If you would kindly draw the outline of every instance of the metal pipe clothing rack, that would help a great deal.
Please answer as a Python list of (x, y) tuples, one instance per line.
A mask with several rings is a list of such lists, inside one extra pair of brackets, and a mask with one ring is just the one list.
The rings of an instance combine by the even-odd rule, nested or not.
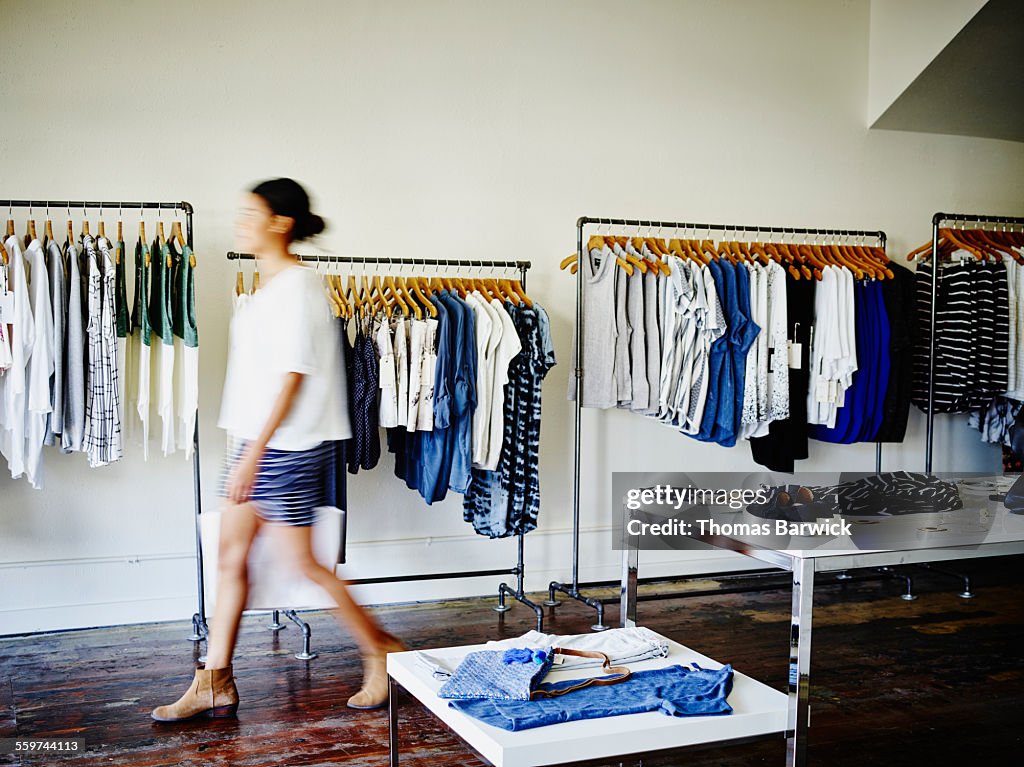
[[(6, 207), (10, 210), (14, 208), (43, 209), (49, 218), (49, 208), (66, 209), (70, 215), (71, 208), (86, 210), (97, 209), (102, 217), (104, 209), (118, 211), (119, 217), (123, 217), (123, 209), (152, 210), (180, 210), (185, 213), (186, 223), (185, 237), (190, 248), (194, 248), (193, 227), (193, 206), (187, 201), (171, 202), (149, 201), (111, 201), (65, 200), (0, 199), (0, 209)], [(198, 611), (192, 618), (193, 634), (188, 638), (193, 641), (199, 641), (205, 636), (199, 632), (205, 628), (205, 603), (203, 590), (202, 545), (199, 518), (201, 510), (200, 474), (199, 421), (197, 417), (193, 435), (193, 484), (195, 519), (195, 536), (197, 552), (197, 577), (199, 597)]]
[[(597, 632), (609, 628), (604, 622), (604, 605), (601, 600), (584, 595), (580, 590), (579, 567), (581, 440), (582, 391), (584, 370), (582, 365), (583, 285), (585, 251), (584, 228), (589, 225), (601, 225), (637, 228), (651, 233), (661, 230), (743, 232), (754, 232), (760, 234), (791, 236), (822, 236), (872, 238), (884, 249), (887, 241), (886, 232), (879, 230), (853, 230), (767, 226), (750, 226), (739, 224), (716, 224), (582, 216), (577, 220), (577, 265), (575, 323), (574, 374), (576, 379), (574, 425), (573, 480), (572, 571), (572, 583), (550, 582), (546, 606), (555, 608), (559, 603), (555, 597), (556, 591), (593, 608), (597, 615), (597, 621), (591, 628)], [(876, 442), (876, 472), (881, 472), (881, 444)]]
[[(428, 580), (441, 580), (493, 576), (512, 575), (516, 576), (516, 587), (512, 588), (503, 581), (498, 588), (498, 604), (493, 609), (501, 614), (511, 609), (506, 603), (506, 595), (534, 610), (537, 630), (541, 632), (543, 624), (543, 608), (527, 598), (524, 588), (525, 567), (524, 560), (524, 532), (517, 534), (517, 563), (513, 568), (464, 571), (452, 571), (366, 578), (347, 581), (350, 585), (361, 585), (410, 582)], [(531, 268), (531, 261), (494, 261), (461, 259), (441, 259), (398, 257), (369, 257), (326, 255), (297, 255), (300, 260), (315, 263), (332, 263), (382, 265), (406, 265), (426, 267), (450, 267), (519, 270), (522, 287), (526, 288), (527, 271)], [(255, 260), (254, 254), (227, 252), (227, 260)], [(345, 525), (343, 520), (341, 562), (345, 563), (345, 545), (347, 538), (344, 531)], [(286, 615), (294, 621), (299, 622), (292, 611), (286, 611)]]
[[(932, 473), (934, 437), (934, 405), (936, 321), (936, 313), (938, 277), (938, 248), (940, 227), (958, 230), (968, 229), (966, 226), (957, 226), (957, 223), (1024, 226), (1024, 217), (1016, 217), (992, 215), (966, 214), (936, 212), (932, 219), (932, 243), (931, 252), (932, 274), (930, 297), (931, 305), (929, 320), (928, 394), (928, 403), (926, 413), (925, 473)], [(969, 593), (971, 588), (967, 587), (965, 591)]]

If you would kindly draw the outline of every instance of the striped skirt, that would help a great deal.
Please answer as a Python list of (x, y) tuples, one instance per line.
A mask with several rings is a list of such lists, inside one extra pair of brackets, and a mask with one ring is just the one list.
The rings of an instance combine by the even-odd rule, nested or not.
[[(259, 516), (266, 522), (299, 526), (312, 525), (316, 518), (316, 508), (327, 504), (327, 480), (333, 453), (332, 443), (325, 442), (305, 451), (289, 451), (267, 448), (261, 458), (249, 497)], [(228, 481), (246, 445), (243, 441), (230, 451), (221, 476), (219, 495), (225, 498)]]

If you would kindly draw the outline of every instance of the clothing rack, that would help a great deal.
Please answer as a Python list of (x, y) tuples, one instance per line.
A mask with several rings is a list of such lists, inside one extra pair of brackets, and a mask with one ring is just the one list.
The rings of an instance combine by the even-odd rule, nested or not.
[[(579, 567), (581, 441), (581, 419), (583, 394), (582, 339), (582, 305), (585, 250), (584, 228), (589, 225), (600, 225), (637, 228), (652, 233), (662, 230), (678, 230), (736, 232), (789, 236), (824, 236), (874, 238), (884, 250), (887, 240), (885, 231), (833, 229), (698, 223), (582, 216), (577, 221), (577, 266), (575, 326), (576, 343), (574, 351), (575, 400), (573, 470), (572, 580), (569, 584), (553, 581), (549, 585), (549, 594), (545, 606), (556, 607), (559, 603), (555, 596), (558, 591), (593, 608), (597, 615), (597, 622), (590, 627), (597, 632), (609, 628), (604, 622), (604, 603), (598, 599), (585, 596), (580, 590)], [(876, 472), (881, 472), (881, 444), (876, 442)]]
[[(543, 608), (530, 600), (525, 594), (524, 585), (525, 570), (524, 557), (524, 532), (517, 534), (518, 559), (513, 568), (464, 571), (452, 571), (366, 578), (347, 581), (350, 585), (361, 585), (469, 578), (478, 577), (512, 575), (516, 576), (516, 585), (514, 589), (503, 582), (498, 586), (498, 604), (492, 609), (502, 614), (512, 608), (506, 604), (506, 596), (511, 597), (532, 609), (535, 613), (537, 630), (541, 632), (543, 623)], [(493, 261), (462, 259), (443, 259), (396, 257), (372, 257), (296, 254), (300, 260), (315, 263), (334, 263), (382, 265), (408, 265), (426, 267), (452, 267), (498, 269), (517, 269), (520, 273), (520, 282), (525, 290), (527, 272), (531, 267), (531, 261), (505, 260)], [(340, 562), (345, 563), (347, 513), (343, 517)], [(254, 260), (256, 256), (247, 253), (227, 252), (227, 260)], [(293, 614), (285, 614), (294, 621), (299, 622)]]
[[(929, 345), (928, 382), (928, 405), (926, 413), (926, 429), (925, 472), (930, 474), (932, 470), (934, 437), (935, 334), (938, 275), (938, 245), (940, 228), (960, 230), (969, 228), (958, 224), (983, 224), (1024, 226), (1024, 217), (935, 212), (932, 219), (932, 236), (931, 259), (932, 264), (931, 299), (931, 307), (929, 321), (930, 334)], [(970, 592), (969, 586), (965, 591)]]
[[(49, 217), (50, 208), (67, 210), (69, 215), (72, 208), (85, 210), (95, 208), (102, 214), (103, 209), (117, 210), (120, 218), (124, 209), (153, 210), (184, 210), (186, 221), (186, 240), (189, 247), (194, 249), (193, 230), (193, 206), (187, 201), (170, 202), (152, 201), (101, 201), (65, 200), (0, 199), (0, 209), (6, 206), (10, 212), (14, 208), (43, 209)], [(205, 604), (203, 588), (202, 545), (199, 521), (201, 510), (199, 434), (199, 421), (197, 417), (193, 435), (193, 484), (195, 519), (195, 535), (197, 551), (198, 612), (192, 618), (193, 632), (189, 639), (193, 641), (200, 641), (204, 635), (199, 632), (206, 627)]]

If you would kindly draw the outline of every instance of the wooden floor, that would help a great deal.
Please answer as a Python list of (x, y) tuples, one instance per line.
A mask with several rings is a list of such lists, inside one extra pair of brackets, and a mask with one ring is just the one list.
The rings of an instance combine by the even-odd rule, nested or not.
[[(294, 625), (277, 635), (267, 630), (265, 616), (246, 616), (234, 665), (242, 702), (237, 719), (160, 726), (149, 719), (151, 707), (177, 699), (191, 681), (195, 655), (187, 622), (90, 630), (0, 640), (0, 736), (85, 737), (89, 751), (84, 756), (0, 757), (0, 764), (182, 766), (342, 765), (364, 767), (387, 765), (387, 717), (383, 711), (357, 712), (343, 705), (360, 683), (360, 670), (354, 645), (326, 613), (308, 613), (318, 658), (308, 663), (294, 659), (300, 636)], [(892, 580), (823, 587), (816, 596), (813, 647), (811, 762), (830, 766), (1014, 763), (1024, 747), (1024, 558), (965, 563), (964, 569), (975, 574), (977, 598), (960, 600), (956, 583), (933, 574), (916, 574), (917, 602), (899, 600), (900, 585)], [(782, 690), (787, 676), (789, 591), (781, 590), (640, 603), (641, 623)], [(519, 605), (502, 617), (491, 610), (493, 599), (385, 608), (378, 611), (385, 625), (415, 648), (467, 643), (518, 635), (532, 628), (532, 613)], [(485, 764), (423, 708), (407, 699), (402, 710), (403, 765), (421, 767)], [(646, 766), (732, 767), (783, 763), (784, 742), (767, 741), (643, 761)], [(594, 612), (571, 601), (558, 608), (545, 627), (556, 633), (587, 632)], [(646, 591), (715, 586), (705, 583), (646, 587)]]

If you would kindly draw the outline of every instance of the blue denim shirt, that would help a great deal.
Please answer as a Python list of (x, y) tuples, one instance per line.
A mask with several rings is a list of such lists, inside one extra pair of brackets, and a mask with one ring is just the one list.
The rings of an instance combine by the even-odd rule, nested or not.
[(446, 444), (451, 415), (452, 365), (452, 327), (454, 319), (444, 304), (435, 296), (431, 296), (430, 300), (437, 310), (437, 355), (435, 370), (433, 411), (434, 417), (433, 431), (419, 433), (419, 465), (416, 470), (418, 491), (429, 505), (446, 496), (451, 467), (450, 460), (446, 462)]
[[(656, 711), (668, 716), (720, 715), (732, 713), (732, 708), (727, 701), (733, 683), (733, 671), (729, 664), (718, 670), (706, 670), (694, 664), (692, 669), (677, 665), (633, 673), (629, 679), (613, 685), (587, 687), (556, 698), (543, 698), (527, 701), (493, 700), (449, 701), (451, 707), (494, 726), (507, 730), (516, 731), (563, 722)], [(579, 679), (554, 683), (541, 683), (535, 688), (557, 690), (578, 683)]]
[(708, 362), (708, 388), (704, 413), (701, 422), (701, 429), (693, 438), (703, 441), (711, 441), (721, 397), (721, 381), (729, 345), (729, 336), (728, 327), (731, 323), (727, 308), (727, 285), (720, 264), (713, 260), (705, 267), (710, 269), (727, 324), (727, 331), (711, 343)]
[(472, 308), (455, 295), (445, 291), (438, 295), (449, 311), (449, 315), (457, 318), (453, 326), (455, 330), (453, 338), (453, 360), (452, 415), (448, 443), (448, 458), (451, 462), (449, 489), (464, 495), (469, 485), (472, 460), (472, 428), (473, 412), (476, 406), (476, 355), (475, 318)]
[(736, 294), (737, 326), (733, 329), (730, 318), (730, 339), (732, 347), (733, 379), (735, 387), (734, 396), (733, 422), (731, 432), (728, 429), (718, 443), (724, 446), (733, 447), (740, 429), (744, 400), (747, 356), (761, 329), (753, 320), (750, 302), (750, 288), (749, 273), (744, 265), (733, 266), (736, 282)]

